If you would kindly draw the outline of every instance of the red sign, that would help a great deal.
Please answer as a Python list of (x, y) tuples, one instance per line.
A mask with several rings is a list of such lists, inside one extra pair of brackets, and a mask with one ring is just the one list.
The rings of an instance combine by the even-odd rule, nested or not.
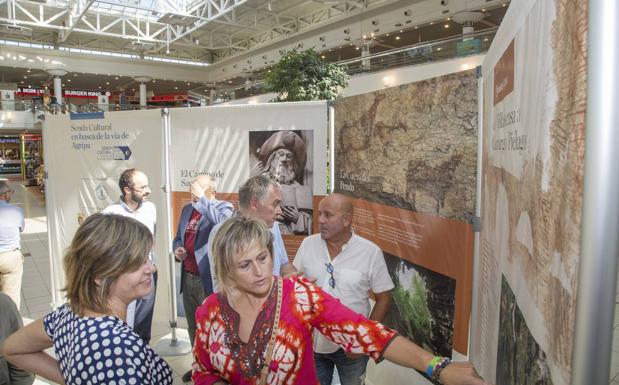
[(184, 101), (188, 99), (188, 95), (184, 93), (179, 93), (177, 94), (155, 95), (153, 95), (151, 99), (149, 101), (155, 102), (170, 101)]
[(76, 90), (63, 90), (63, 97), (68, 98), (89, 98), (96, 99), (99, 97), (98, 96), (102, 95), (102, 92), (98, 91)]
[(15, 93), (15, 95), (22, 96), (43, 96), (44, 94), (44, 90), (39, 88), (34, 88), (18, 87)]

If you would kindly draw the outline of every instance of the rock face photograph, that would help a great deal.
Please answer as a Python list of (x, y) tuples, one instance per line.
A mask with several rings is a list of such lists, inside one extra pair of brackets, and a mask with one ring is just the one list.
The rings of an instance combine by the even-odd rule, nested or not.
[(499, 338), (496, 385), (553, 385), (547, 361), (547, 356), (533, 337), (518, 305), (513, 292), (506, 279), (502, 276), (502, 289), (500, 307)]
[(385, 253), (385, 259), (388, 270), (395, 286), (392, 292), (393, 301), (385, 323), (424, 348), (433, 352), (437, 355), (451, 357), (452, 353), (453, 325), (455, 302), (455, 294), (456, 280), (432, 271), (389, 254)]
[(353, 194), (359, 198), (399, 208), (468, 222), (474, 213), (477, 152), (478, 114), (478, 102), (477, 81), (474, 70), (469, 70), (361, 95), (345, 98), (335, 102), (335, 189), (339, 192)]

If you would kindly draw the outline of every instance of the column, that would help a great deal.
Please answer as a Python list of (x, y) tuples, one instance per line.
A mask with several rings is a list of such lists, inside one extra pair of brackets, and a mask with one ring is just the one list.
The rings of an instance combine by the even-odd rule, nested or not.
[(53, 76), (54, 95), (56, 99), (57, 104), (61, 105), (63, 104), (62, 93), (62, 81), (61, 77), (69, 73), (65, 69), (47, 69), (47, 73)]
[(145, 107), (147, 104), (147, 95), (146, 82), (150, 82), (152, 79), (149, 77), (145, 76), (141, 76), (139, 77), (135, 77), (134, 80), (140, 83), (139, 86), (140, 107)]

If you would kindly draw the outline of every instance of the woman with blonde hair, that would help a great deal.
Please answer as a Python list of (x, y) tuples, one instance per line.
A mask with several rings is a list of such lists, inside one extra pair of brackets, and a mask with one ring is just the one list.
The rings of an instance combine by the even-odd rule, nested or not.
[(313, 360), (312, 343), (312, 331), (317, 330), (349, 352), (368, 355), (378, 361), (385, 359), (404, 366), (426, 372), (430, 378), (448, 385), (485, 385), (470, 363), (453, 363), (446, 357), (436, 357), (379, 323), (370, 320), (352, 311), (308, 280), (301, 277), (282, 279), (272, 275), (272, 257), (271, 234), (262, 221), (234, 216), (219, 229), (213, 242), (215, 271), (222, 290), (208, 297), (196, 312), (197, 329), (194, 350), (195, 360), (193, 378), (195, 384), (270, 385), (318, 385), (318, 380)]
[[(41, 319), (37, 320), (10, 336), (4, 343), (3, 354), (8, 361), (21, 368), (61, 384), (172, 384), (172, 373), (169, 367), (125, 322), (128, 303), (151, 292), (151, 275), (156, 269), (147, 259), (153, 243), (152, 236), (148, 228), (134, 219), (116, 215), (94, 214), (86, 219), (78, 229), (64, 259), (64, 267), (67, 283), (64, 289), (68, 302)], [(51, 356), (43, 350), (53, 346), (57, 359)]]

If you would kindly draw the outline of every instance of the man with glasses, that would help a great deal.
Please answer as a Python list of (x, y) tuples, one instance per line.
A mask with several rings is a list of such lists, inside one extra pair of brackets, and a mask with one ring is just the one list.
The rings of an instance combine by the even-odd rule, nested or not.
[[(319, 218), (320, 234), (314, 234), (304, 239), (297, 253), (293, 265), (310, 279), (315, 279), (317, 284), (330, 294), (339, 299), (346, 306), (370, 319), (382, 322), (388, 310), (391, 299), (391, 290), (394, 286), (387, 269), (382, 252), (376, 244), (355, 234), (352, 229), (353, 209), (351, 201), (342, 194), (333, 194), (322, 199), (319, 205)], [(368, 357), (347, 352), (316, 331), (314, 337), (314, 356), (317, 373), (321, 385), (331, 385), (335, 365), (342, 385), (363, 385)], [(376, 304), (371, 308), (368, 293), (370, 289), (374, 294)]]
[[(151, 192), (147, 176), (142, 172), (134, 168), (122, 171), (119, 181), (119, 187), (121, 191), (121, 195), (119, 201), (105, 208), (101, 213), (108, 214), (117, 214), (133, 218), (146, 225), (151, 232), (155, 237), (156, 221), (156, 206), (147, 199)], [(157, 275), (156, 271), (153, 276), (151, 293), (147, 296), (131, 303), (127, 310), (127, 322), (142, 339), (148, 344), (151, 337), (151, 329), (155, 299)], [(149, 258), (154, 265), (155, 257), (151, 251)]]
[(21, 284), (23, 272), (23, 262), (24, 258), (20, 249), (20, 233), (24, 230), (25, 222), (23, 211), (21, 208), (9, 203), (14, 192), (10, 187), (6, 181), (0, 181), (0, 290), (9, 296), (15, 303), (19, 310), (20, 304), (20, 298)]

